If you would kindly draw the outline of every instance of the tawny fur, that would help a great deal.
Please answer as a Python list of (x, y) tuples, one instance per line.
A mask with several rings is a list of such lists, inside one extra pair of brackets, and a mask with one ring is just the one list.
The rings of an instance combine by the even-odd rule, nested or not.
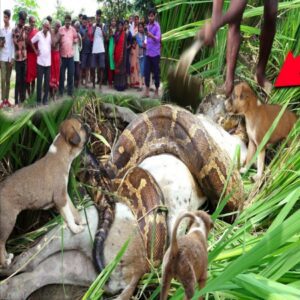
[[(208, 261), (207, 254), (207, 237), (210, 230), (213, 226), (212, 220), (208, 214), (203, 211), (197, 211), (193, 213), (187, 212), (179, 217), (176, 222), (172, 233), (171, 244), (164, 257), (163, 262), (162, 287), (160, 296), (160, 300), (166, 300), (167, 298), (172, 278), (174, 278), (181, 282), (185, 290), (185, 299), (191, 299), (194, 294), (196, 285), (198, 284), (199, 288), (203, 288), (206, 282)], [(177, 237), (177, 230), (181, 221), (187, 217), (191, 218), (190, 225), (191, 225), (187, 235)]]
[[(262, 104), (258, 99), (254, 92), (247, 83), (243, 82), (235, 86), (232, 96), (232, 99), (226, 102), (226, 110), (235, 114), (244, 115), (246, 120), (246, 128), (249, 140), (247, 156), (245, 164), (246, 167), (250, 167), (249, 164), (253, 157), (258, 147), (261, 142), (282, 108), (280, 105)], [(264, 170), (265, 152), (266, 148), (269, 144), (273, 144), (280, 141), (288, 136), (289, 133), (297, 121), (297, 116), (293, 113), (287, 110), (283, 114), (279, 122), (266, 145), (258, 155), (257, 162), (257, 173), (252, 179), (257, 180), (261, 178)], [(242, 168), (240, 172), (244, 172), (247, 168)]]
[(61, 124), (59, 133), (50, 147), (48, 152), (44, 157), (32, 164), (19, 170), (4, 180), (0, 185), (0, 267), (7, 267), (12, 261), (13, 255), (6, 253), (5, 244), (14, 227), (18, 214), (25, 209), (47, 209), (54, 206), (60, 211), (72, 232), (77, 233), (83, 230), (81, 219), (76, 209), (70, 200), (67, 189), (70, 166), (74, 158), (79, 155), (88, 140), (89, 134), (89, 128), (81, 124), (80, 120), (74, 119), (68, 119)]

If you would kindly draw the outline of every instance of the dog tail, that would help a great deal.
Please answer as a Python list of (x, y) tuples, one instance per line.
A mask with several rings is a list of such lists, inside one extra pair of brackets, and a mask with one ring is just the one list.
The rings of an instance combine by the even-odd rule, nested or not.
[(171, 257), (176, 257), (176, 256), (178, 252), (177, 233), (177, 232), (179, 225), (184, 218), (188, 217), (194, 220), (195, 219), (195, 215), (193, 213), (189, 212), (184, 212), (186, 213), (181, 214), (177, 219), (175, 223), (174, 228), (172, 234), (171, 240), (170, 253)]

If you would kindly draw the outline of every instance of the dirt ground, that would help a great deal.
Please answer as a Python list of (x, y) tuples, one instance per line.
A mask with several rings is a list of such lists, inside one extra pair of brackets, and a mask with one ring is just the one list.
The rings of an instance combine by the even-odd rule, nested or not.
[[(115, 89), (111, 88), (110, 89), (108, 85), (103, 85), (102, 88), (101, 92), (106, 95), (111, 94), (109, 95), (125, 96), (129, 96), (133, 97), (138, 98), (142, 97), (144, 93), (144, 88), (142, 92), (137, 90), (138, 89), (130, 88), (122, 92), (116, 91)], [(14, 99), (15, 81), (15, 70), (13, 70), (11, 78), (10, 99), (9, 99), (11, 104), (15, 103)], [(151, 85), (150, 97), (153, 97), (154, 93), (154, 85)], [(162, 85), (161, 85), (159, 93), (159, 98), (161, 98), (162, 94)], [(93, 90), (91, 84), (89, 84), (87, 90)], [(96, 92), (100, 92), (98, 84), (95, 89)]]

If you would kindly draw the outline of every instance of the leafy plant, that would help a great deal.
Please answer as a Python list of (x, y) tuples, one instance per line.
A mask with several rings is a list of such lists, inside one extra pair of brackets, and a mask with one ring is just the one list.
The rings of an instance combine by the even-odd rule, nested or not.
[(56, 6), (55, 8), (56, 10), (54, 14), (54, 19), (57, 20), (61, 21), (62, 24), (64, 24), (65, 15), (67, 14), (72, 15), (73, 13), (73, 11), (70, 11), (68, 10), (62, 5), (61, 0), (56, 0)]
[(102, 4), (103, 13), (106, 19), (110, 20), (114, 17), (118, 19), (125, 19), (131, 12), (132, 14), (132, 9), (133, 7), (131, 1), (127, 0), (98, 0), (96, 1)]
[(37, 26), (40, 22), (39, 16), (37, 10), (39, 7), (36, 0), (15, 0), (14, 2), (16, 3), (13, 9), (13, 19), (17, 24), (18, 20), (18, 14), (21, 10), (26, 11), (28, 16), (33, 16), (36, 18), (37, 24)]

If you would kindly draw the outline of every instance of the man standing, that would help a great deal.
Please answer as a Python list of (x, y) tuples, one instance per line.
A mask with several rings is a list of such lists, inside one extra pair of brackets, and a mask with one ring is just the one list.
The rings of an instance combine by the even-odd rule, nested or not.
[(81, 26), (82, 24), (82, 19), (83, 15), (81, 12), (78, 16), (78, 19), (80, 23)]
[(77, 21), (74, 23), (74, 27), (78, 35), (78, 43), (77, 43), (73, 45), (74, 57), (74, 70), (75, 68), (74, 75), (74, 82), (75, 88), (78, 88), (80, 84), (80, 53), (82, 45), (82, 42), (80, 32), (79, 34), (80, 28), (80, 23), (81, 22)]
[[(47, 104), (48, 100), (49, 88), (50, 73), (51, 59), (51, 40), (50, 25), (48, 20), (43, 21), (43, 29), (36, 34), (31, 40), (32, 46), (37, 57), (37, 75), (38, 73), (37, 82), (37, 103), (41, 105), (42, 95), (42, 82), (44, 76), (44, 91), (43, 104)], [(38, 46), (38, 51), (34, 44), (36, 42)]]
[(148, 13), (149, 24), (147, 26), (147, 32), (144, 33), (147, 35), (146, 56), (144, 70), (146, 90), (143, 97), (149, 97), (150, 85), (150, 76), (152, 71), (154, 75), (155, 87), (156, 88), (154, 96), (158, 98), (158, 94), (160, 82), (160, 70), (159, 66), (160, 62), (161, 42), (161, 31), (159, 23), (155, 20), (156, 12), (154, 9), (150, 9)]
[(59, 33), (61, 37), (60, 42), (61, 64), (60, 75), (59, 92), (62, 97), (64, 90), (65, 72), (67, 68), (67, 92), (69, 96), (73, 96), (74, 76), (74, 59), (73, 44), (78, 42), (77, 32), (71, 25), (71, 16), (66, 14), (65, 19), (65, 25), (59, 29)]
[(20, 11), (18, 15), (19, 20), (17, 26), (13, 30), (13, 39), (15, 50), (15, 69), (16, 73), (15, 96), (15, 104), (19, 106), (19, 102), (24, 102), (26, 95), (26, 69), (27, 65), (26, 62), (27, 58), (26, 43), (27, 34), (25, 26), (26, 19), (28, 14), (24, 11)]
[(38, 29), (35, 26), (36, 21), (34, 17), (35, 16), (30, 16), (29, 19), (29, 28), (27, 37), (26, 41), (27, 55), (27, 63), (26, 82), (27, 92), (29, 97), (34, 93), (35, 85), (35, 81), (37, 77), (37, 57), (33, 49), (31, 42), (32, 38), (38, 33)]
[(0, 105), (0, 109), (6, 106), (10, 107), (11, 105), (9, 101), (10, 83), (11, 74), (13, 65), (14, 55), (14, 46), (12, 34), (12, 29), (10, 26), (10, 22), (11, 14), (10, 10), (4, 10), (4, 27), (0, 31), (0, 57), (1, 79), (1, 98), (2, 102)]
[(88, 85), (89, 71), (91, 67), (92, 47), (93, 45), (93, 28), (88, 25), (88, 17), (85, 15), (83, 15), (82, 20), (82, 24), (80, 28), (80, 34), (82, 38), (81, 62), (82, 76), (82, 82), (83, 84), (83, 79), (85, 79), (85, 88)]
[(100, 9), (96, 11), (96, 23), (94, 29), (94, 38), (92, 52), (92, 74), (93, 86), (95, 89), (96, 69), (99, 76), (99, 88), (101, 91), (103, 75), (103, 71), (105, 67), (105, 55), (104, 40), (106, 36), (103, 29), (103, 25), (101, 22), (101, 15), (102, 13)]
[(59, 28), (61, 27), (61, 23), (58, 19), (54, 24), (54, 28), (55, 29), (51, 30), (51, 40), (52, 44), (51, 57), (50, 80), (50, 93), (53, 100), (56, 100), (56, 97), (59, 85), (60, 71), (60, 54), (59, 49), (60, 39), (61, 37), (59, 33)]

